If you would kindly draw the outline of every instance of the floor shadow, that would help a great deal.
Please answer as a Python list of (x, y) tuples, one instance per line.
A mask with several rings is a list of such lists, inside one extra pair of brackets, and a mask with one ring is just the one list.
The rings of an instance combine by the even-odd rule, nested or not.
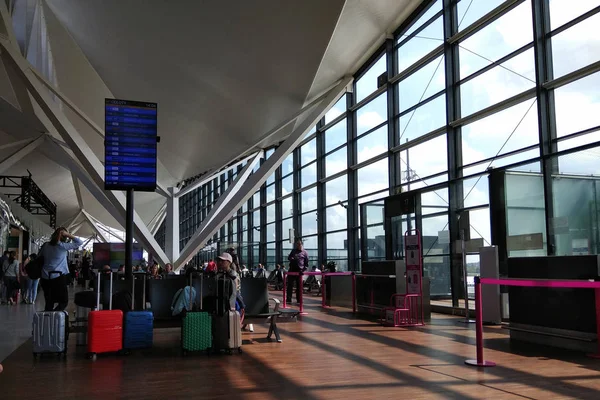
[[(355, 329), (350, 326), (340, 325), (330, 322), (316, 319), (308, 316), (303, 316), (303, 322), (337, 331), (354, 336), (368, 339), (383, 345), (400, 349), (404, 351), (428, 357), (432, 357), (444, 362), (448, 362), (461, 365), (464, 360), (456, 355), (442, 350), (435, 350), (422, 345), (380, 335), (365, 335), (363, 331)], [(528, 385), (545, 390), (549, 390), (547, 382), (553, 383), (551, 389), (564, 396), (571, 396), (576, 392), (580, 397), (591, 398), (598, 398), (598, 393), (596, 390), (576, 385), (562, 381), (557, 381), (550, 377), (543, 377), (534, 374), (516, 370), (502, 366), (496, 366), (495, 368), (486, 370), (489, 374), (510, 380), (518, 373), (520, 380), (526, 380)], [(462, 343), (474, 344), (474, 338), (470, 338), (450, 333), (441, 332), (438, 336), (444, 336)], [(435, 334), (435, 332), (426, 328), (416, 327), (418, 328), (412, 328), (426, 333)], [(576, 360), (568, 359), (565, 361), (580, 363), (583, 361), (583, 356), (579, 355)], [(498, 350), (513, 354), (512, 353), (509, 346), (503, 346)], [(504, 343), (508, 345), (508, 339), (504, 339)], [(581, 364), (587, 365), (587, 361)]]

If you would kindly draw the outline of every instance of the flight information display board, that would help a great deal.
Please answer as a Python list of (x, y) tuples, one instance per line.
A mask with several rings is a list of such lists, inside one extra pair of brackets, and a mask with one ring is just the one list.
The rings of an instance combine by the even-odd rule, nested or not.
[(133, 189), (137, 191), (155, 191), (157, 175), (157, 103), (151, 103), (120, 100), (116, 99), (105, 99), (105, 190), (122, 190)]

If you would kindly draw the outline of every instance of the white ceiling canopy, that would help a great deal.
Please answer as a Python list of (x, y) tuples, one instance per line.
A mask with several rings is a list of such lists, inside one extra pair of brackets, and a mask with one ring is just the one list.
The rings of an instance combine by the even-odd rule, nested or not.
[[(51, 69), (58, 88), (99, 126), (103, 126), (103, 101), (106, 97), (159, 102), (159, 181), (165, 186), (171, 186), (185, 179), (216, 168), (241, 155), (249, 154), (257, 143), (262, 147), (278, 143), (290, 133), (293, 124), (262, 142), (263, 135), (292, 116), (344, 76), (351, 75), (415, 8), (422, 0), (380, 0), (369, 2), (360, 0), (244, 1), (232, 0), (210, 1), (186, 0), (44, 0), (43, 14), (54, 63), (43, 68)], [(9, 170), (10, 174), (24, 174), (29, 167), (36, 182), (59, 207), (59, 223), (74, 215), (78, 209), (71, 173), (35, 151)], [(45, 44), (30, 38), (23, 40), (22, 34), (34, 36), (39, 11), (32, 0), (22, 0), (29, 6), (21, 20), (30, 28), (22, 29), (17, 20), (15, 31), (20, 45), (31, 51)], [(104, 157), (102, 138), (66, 107), (62, 109), (101, 161)], [(27, 124), (14, 124), (0, 133), (0, 144), (37, 136), (42, 129), (38, 120)], [(147, 224), (166, 200), (158, 194), (136, 194), (136, 210)], [(119, 225), (80, 183), (82, 198), (86, 211), (109, 226)], [(17, 105), (14, 94), (6, 90), (0, 90), (7, 104)], [(0, 75), (0, 89), (5, 86), (5, 73)], [(15, 6), (13, 18), (18, 18)]]

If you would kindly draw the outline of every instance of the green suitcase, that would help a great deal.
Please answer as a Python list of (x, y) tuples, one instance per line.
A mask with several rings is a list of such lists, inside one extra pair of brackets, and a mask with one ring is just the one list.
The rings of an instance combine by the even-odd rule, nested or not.
[[(182, 320), (181, 341), (182, 354), (185, 356), (189, 352), (193, 352), (204, 351), (209, 352), (212, 346), (212, 320), (210, 315), (206, 312), (195, 312), (189, 309), (185, 314)], [(203, 276), (200, 275), (201, 279), (200, 290), (200, 307), (202, 310), (202, 296)], [(193, 290), (190, 290), (190, 300), (189, 305), (191, 309), (194, 303), (192, 296)], [(193, 277), (190, 273), (190, 288), (193, 287), (192, 283)]]

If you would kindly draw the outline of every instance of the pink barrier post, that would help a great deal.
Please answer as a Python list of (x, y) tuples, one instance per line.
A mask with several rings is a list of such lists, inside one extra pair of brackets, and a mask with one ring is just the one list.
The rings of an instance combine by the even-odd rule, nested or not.
[(298, 273), (298, 276), (299, 284), (297, 284), (297, 290), (299, 290), (299, 298), (300, 302), (299, 309), (300, 315), (305, 315), (306, 313), (304, 312), (303, 305), (303, 283), (304, 285), (303, 278), (303, 273), (302, 271)]
[(595, 291), (595, 305), (596, 313), (597, 335), (597, 339), (598, 337), (597, 344), (598, 348), (596, 352), (597, 353), (594, 353), (588, 354), (588, 357), (598, 359), (600, 359), (600, 288), (596, 288)]
[(353, 271), (352, 273), (352, 297), (353, 313), (356, 314), (356, 275)]
[(322, 301), (322, 308), (327, 308), (326, 303), (326, 281), (325, 283), (326, 274), (324, 273), (322, 273), (322, 283), (321, 287)]
[(287, 295), (286, 290), (287, 292), (287, 275), (285, 272), (283, 275), (283, 304), (282, 308), (288, 308), (287, 305), (286, 301)]
[(473, 366), (482, 367), (492, 367), (497, 365), (493, 362), (483, 360), (483, 324), (482, 320), (481, 289), (481, 282), (479, 277), (475, 277), (475, 292), (476, 336), (476, 342), (477, 360), (465, 360), (465, 364)]

